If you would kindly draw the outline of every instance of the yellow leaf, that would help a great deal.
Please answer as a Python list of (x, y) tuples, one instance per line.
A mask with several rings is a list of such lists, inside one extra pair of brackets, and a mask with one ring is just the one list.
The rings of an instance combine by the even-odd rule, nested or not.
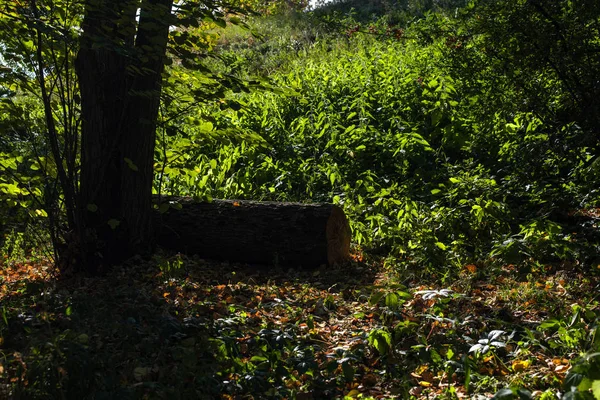
[(517, 360), (512, 363), (512, 367), (513, 371), (517, 372), (521, 372), (526, 370), (530, 367), (531, 363), (529, 360)]
[(425, 381), (420, 381), (419, 384), (420, 386), (425, 387), (431, 387), (433, 383)]
[(423, 372), (427, 371), (429, 367), (426, 365), (421, 365), (414, 371), (417, 375), (421, 375)]

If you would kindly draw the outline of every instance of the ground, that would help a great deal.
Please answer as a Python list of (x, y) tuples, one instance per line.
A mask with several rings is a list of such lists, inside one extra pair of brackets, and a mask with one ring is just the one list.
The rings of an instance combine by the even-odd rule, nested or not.
[(51, 264), (42, 257), (25, 261), (5, 260), (0, 273), (0, 393), (17, 398), (280, 398), (313, 399), (350, 397), (397, 398), (485, 398), (508, 386), (521, 386), (538, 395), (558, 392), (572, 363), (586, 348), (598, 309), (596, 280), (569, 263), (521, 273), (515, 265), (495, 269), (467, 264), (452, 281), (426, 280), (390, 267), (381, 259), (367, 259), (357, 252), (349, 265), (303, 270), (217, 263), (177, 254), (161, 254), (148, 261), (137, 257), (105, 277), (53, 277)]

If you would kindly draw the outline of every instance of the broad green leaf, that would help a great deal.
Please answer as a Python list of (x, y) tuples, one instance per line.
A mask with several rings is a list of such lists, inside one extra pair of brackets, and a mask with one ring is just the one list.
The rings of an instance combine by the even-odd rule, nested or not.
[(343, 362), (342, 365), (342, 370), (345, 378), (347, 382), (352, 382), (354, 378), (355, 372), (355, 370), (353, 366), (348, 362)]
[(591, 386), (591, 389), (595, 399), (598, 400), (600, 400), (600, 380), (594, 380)]
[(386, 306), (394, 310), (398, 308), (399, 304), (398, 296), (394, 293), (388, 293), (385, 298), (385, 302)]
[(500, 390), (493, 396), (493, 398), (491, 399), (498, 400), (510, 400), (516, 398), (515, 394), (511, 388), (504, 388)]
[(379, 291), (374, 293), (373, 293), (369, 299), (369, 303), (370, 305), (374, 305), (378, 304), (381, 299), (385, 296), (385, 292), (383, 291)]

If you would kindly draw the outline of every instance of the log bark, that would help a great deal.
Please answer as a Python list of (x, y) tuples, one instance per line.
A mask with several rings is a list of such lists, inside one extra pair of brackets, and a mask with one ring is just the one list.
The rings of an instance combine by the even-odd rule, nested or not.
[(333, 265), (348, 260), (351, 234), (347, 218), (340, 207), (329, 204), (312, 204), (226, 200), (215, 200), (209, 203), (199, 203), (190, 198), (172, 198), (162, 200), (172, 205), (163, 213), (155, 212), (156, 241), (159, 246), (172, 250), (190, 254), (197, 254), (208, 259), (212, 259), (243, 262), (253, 264), (289, 266), (313, 268), (325, 264)]

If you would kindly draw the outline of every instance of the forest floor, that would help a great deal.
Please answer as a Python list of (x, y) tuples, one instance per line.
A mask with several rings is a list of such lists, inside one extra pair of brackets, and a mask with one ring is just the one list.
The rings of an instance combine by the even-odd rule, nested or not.
[(379, 260), (363, 261), (359, 255), (350, 265), (306, 271), (256, 267), (211, 262), (185, 256), (164, 254), (149, 261), (139, 258), (103, 277), (54, 278), (50, 263), (42, 259), (24, 261), (6, 260), (0, 269), (0, 397), (33, 399), (40, 398), (182, 398), (285, 398), (308, 399), (346, 398), (488, 398), (504, 387), (524, 387), (536, 397), (558, 393), (574, 360), (586, 351), (598, 312), (598, 281), (572, 263), (523, 272), (511, 265), (491, 270), (468, 264), (451, 282), (425, 282), (404, 278)]

